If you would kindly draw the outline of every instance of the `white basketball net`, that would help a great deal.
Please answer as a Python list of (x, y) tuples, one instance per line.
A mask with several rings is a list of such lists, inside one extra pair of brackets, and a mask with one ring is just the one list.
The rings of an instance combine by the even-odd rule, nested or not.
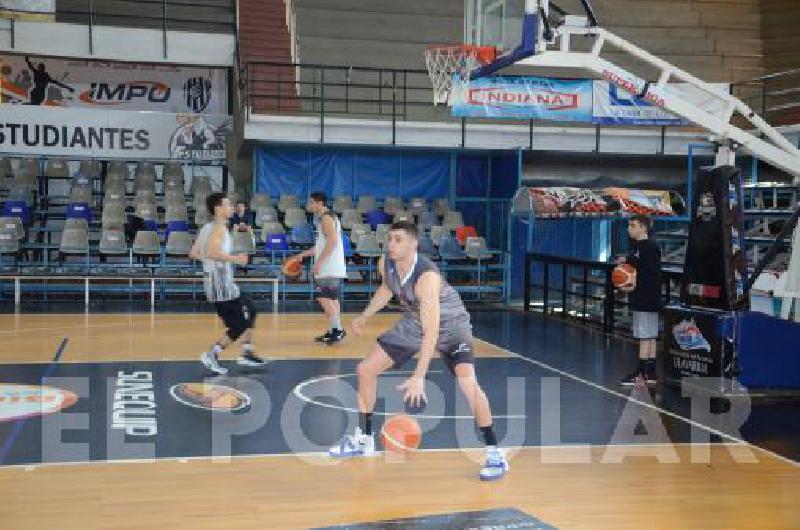
[(477, 50), (458, 45), (448, 45), (446, 46), (433, 46), (426, 49), (424, 53), (426, 64), (433, 87), (434, 97), (434, 106), (441, 103), (448, 104), (453, 91), (454, 75), (457, 74), (456, 81), (458, 90), (468, 85), (469, 73), (480, 64), (477, 54)]

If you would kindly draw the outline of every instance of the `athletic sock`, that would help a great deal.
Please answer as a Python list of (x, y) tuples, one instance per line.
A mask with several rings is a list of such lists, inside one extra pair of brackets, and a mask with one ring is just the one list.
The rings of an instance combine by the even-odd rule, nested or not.
[(337, 316), (331, 317), (329, 318), (330, 325), (333, 331), (341, 330), (343, 329), (342, 327), (340, 315), (335, 315)]
[(247, 342), (242, 345), (242, 349), (243, 353), (248, 354), (253, 354), (254, 350), (254, 349), (251, 343)]
[(218, 343), (214, 343), (209, 351), (212, 355), (217, 356), (225, 349)]
[(640, 358), (638, 362), (637, 374), (642, 374), (642, 375), (646, 374), (647, 366), (647, 359), (644, 359)]
[(497, 442), (495, 433), (494, 432), (493, 427), (494, 426), (490, 425), (485, 427), (480, 427), (481, 432), (484, 437), (485, 445), (490, 446), (497, 446)]
[(372, 435), (372, 413), (360, 413), (360, 426), (363, 434), (370, 436)]

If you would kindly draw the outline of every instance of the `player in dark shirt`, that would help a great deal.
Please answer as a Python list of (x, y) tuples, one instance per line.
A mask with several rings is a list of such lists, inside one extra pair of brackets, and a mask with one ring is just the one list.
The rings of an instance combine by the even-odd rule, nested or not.
[(661, 294), (661, 253), (657, 242), (649, 236), (651, 221), (647, 216), (634, 216), (628, 223), (628, 232), (632, 242), (631, 252), (624, 260), (636, 270), (635, 281), (620, 288), (628, 293), (628, 299), (633, 318), (632, 329), (634, 338), (639, 339), (639, 361), (637, 370), (622, 381), (622, 385), (633, 385), (637, 383), (647, 383), (651, 384), (656, 382), (655, 364), (656, 350), (656, 341), (659, 331), (659, 312), (663, 306), (663, 298)]

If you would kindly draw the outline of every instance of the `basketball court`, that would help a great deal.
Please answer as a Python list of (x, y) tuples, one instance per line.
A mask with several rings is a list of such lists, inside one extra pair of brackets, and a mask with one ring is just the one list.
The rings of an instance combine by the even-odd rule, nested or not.
[[(606, 83), (625, 111), (649, 105), (682, 120), (634, 130), (660, 143), (658, 154), (634, 154), (642, 167), (668, 150), (667, 126), (680, 127), (680, 149), (689, 148), (685, 211), (692, 209), (693, 154), (714, 167), (735, 165), (737, 155), (795, 178), (777, 189), (800, 189), (800, 149), (742, 101), (606, 29), (626, 27), (624, 9), (640, 9), (644, 18), (660, 16), (662, 6), (582, 0), (465, 0), (462, 41), (430, 44), (430, 29), (453, 33), (443, 7), (422, 2), (400, 17), (417, 17), (421, 43), (406, 43), (379, 17), (388, 57), (414, 46), (427, 69), (384, 71), (384, 65), (300, 65), (296, 35), (307, 30), (307, 56), (337, 52), (313, 30), (314, 15), (351, 29), (365, 24), (354, 6), (342, 10), (319, 1), (270, 1), (251, 12), (280, 12), (272, 33), (288, 32), (286, 58), (272, 42), (240, 57), (239, 42), (249, 40), (246, 13), (233, 1), (232, 63), (222, 77), (230, 82), (230, 138), (237, 137), (240, 158), (228, 169), (224, 143), (197, 147), (179, 137), (222, 134), (200, 118), (179, 118), (181, 128), (167, 142), (180, 157), (56, 153), (77, 168), (102, 157), (85, 203), (96, 215), (82, 223), (86, 249), (65, 250), (66, 224), (59, 245), (51, 244), (48, 217), (72, 219), (47, 201), (50, 151), (0, 151), (22, 173), (23, 156), (36, 156), (41, 169), (33, 215), (43, 220), (13, 252), (14, 264), (0, 271), (0, 529), (274, 528), (355, 529), (800, 529), (800, 402), (797, 391), (747, 390), (726, 365), (717, 376), (665, 381), (670, 364), (659, 364), (659, 381), (622, 386), (625, 376), (638, 369), (639, 343), (614, 324), (620, 285), (636, 281), (636, 268), (616, 269), (610, 247), (619, 248), (619, 227), (596, 229), (588, 209), (574, 215), (574, 232), (537, 231), (552, 249), (609, 243), (601, 256), (579, 262), (559, 251), (544, 257), (531, 245), (539, 222), (573, 215), (563, 207), (539, 216), (523, 179), (524, 150), (534, 152), (539, 117), (513, 114), (533, 100), (559, 111), (580, 112), (576, 94), (537, 84), (532, 97), (511, 76)], [(350, 327), (380, 285), (375, 263), (389, 248), (376, 227), (397, 232), (397, 222), (415, 224), (445, 277), (463, 297), (471, 320), (476, 375), (491, 405), (494, 431), (511, 467), (498, 480), (479, 480), (488, 451), (469, 406), (444, 361), (436, 355), (425, 378), (426, 404), (412, 407), (398, 388), (413, 373), (416, 360), (379, 375), (374, 420), (378, 451), (372, 457), (334, 458), (329, 450), (359, 426), (359, 363), (410, 307), (395, 302), (371, 318), (360, 337)], [(226, 334), (226, 326), (195, 285), (217, 279), (190, 259), (192, 237), (218, 210), (204, 202), (213, 191), (228, 193), (242, 202), (264, 200), (245, 229), (234, 228), (227, 258), (247, 253), (234, 275), (259, 308), (251, 346), (267, 363), (260, 368), (237, 365), (238, 343), (218, 355), (226, 375), (214, 375), (200, 357)], [(329, 324), (316, 302), (310, 265), (287, 272), (288, 256), (315, 245), (314, 217), (301, 205), (315, 189), (329, 190), (338, 236), (347, 231), (347, 280), (341, 288), (345, 339), (329, 345), (313, 340)], [(735, 262), (728, 246), (719, 269), (762, 273), (797, 222), (797, 195), (791, 195), (779, 233), (765, 220), (753, 263)], [(594, 150), (569, 170), (577, 174), (601, 158), (601, 120), (577, 134), (563, 112), (546, 134), (556, 138), (544, 157), (561, 158), (558, 143), (589, 141)], [(126, 238), (126, 211), (145, 221), (129, 247), (106, 254), (110, 197), (106, 188), (116, 170), (123, 174), (116, 241)], [(392, 451), (381, 428), (398, 416), (410, 416), (420, 427), (419, 447)], [(172, 88), (194, 112), (203, 112), (212, 93), (212, 82), (195, 74)], [(703, 1), (704, 15), (688, 14), (653, 43), (706, 38), (690, 31), (716, 13)], [(482, 178), (462, 169), (462, 159), (483, 157), (486, 151), (486, 185), (474, 195), (463, 182)], [(166, 1), (163, 8), (163, 56), (153, 63), (199, 65), (198, 51), (178, 60), (170, 56)], [(214, 150), (207, 190), (182, 170)], [(665, 219), (673, 237), (691, 238), (691, 213)], [(140, 173), (150, 157), (162, 166), (148, 193), (140, 193)], [(800, 352), (800, 344), (764, 332), (764, 349)], [(406, 77), (424, 78), (427, 101), (416, 101)], [(399, 198), (383, 187), (391, 164), (397, 165)], [(178, 197), (182, 226), (173, 227), (167, 191)], [(172, 254), (171, 231), (186, 232), (187, 247)], [(620, 132), (614, 146), (625, 155), (638, 148)], [(731, 288), (744, 298), (752, 286), (740, 273)], [(710, 217), (723, 207), (708, 192), (702, 202)], [(168, 166), (180, 173), (176, 191), (167, 189)], [(93, 86), (80, 100), (118, 93)], [(742, 196), (740, 183), (722, 192), (732, 203)], [(150, 250), (138, 245), (141, 232), (155, 232)], [(681, 340), (663, 319), (661, 340)], [(423, 125), (409, 125), (405, 112), (425, 114)], [(335, 37), (342, 54), (355, 46), (344, 35)], [(214, 1), (187, 6), (201, 18)], [(513, 172), (511, 193), (493, 187)], [(360, 84), (356, 76), (377, 73), (377, 85)], [(521, 132), (499, 123), (506, 118), (522, 120)], [(675, 287), (667, 278), (663, 295), (675, 303)], [(687, 279), (690, 271), (666, 267), (665, 274)], [(573, 184), (555, 172), (544, 177), (566, 187)], [(392, 139), (373, 153), (365, 148), (385, 136)], [(156, 83), (141, 94), (167, 98)], [(68, 90), (66, 74), (46, 81)], [(86, 265), (63, 267), (70, 252)], [(481, 235), (461, 215), (481, 219)], [(439, 164), (448, 178), (425, 176)], [(469, 147), (473, 138), (489, 139), (488, 147)], [(470, 115), (469, 105), (486, 107), (488, 114)], [(698, 148), (691, 135), (703, 133), (709, 140)], [(553, 282), (564, 283), (559, 295), (547, 294)], [(549, 276), (549, 265), (563, 267), (562, 276)], [(502, 95), (489, 93), (507, 75)], [(93, 49), (69, 57), (99, 58)], [(251, 172), (243, 188), (234, 174)], [(377, 114), (368, 95), (379, 90)], [(749, 31), (748, 23), (735, 21), (736, 31)], [(309, 231), (301, 242), (294, 223)], [(698, 363), (703, 345), (686, 362)], [(274, 69), (278, 81), (259, 77)], [(632, 212), (608, 214), (629, 221)], [(513, 110), (497, 110), (503, 97)], [(447, 238), (457, 252), (447, 256)]]

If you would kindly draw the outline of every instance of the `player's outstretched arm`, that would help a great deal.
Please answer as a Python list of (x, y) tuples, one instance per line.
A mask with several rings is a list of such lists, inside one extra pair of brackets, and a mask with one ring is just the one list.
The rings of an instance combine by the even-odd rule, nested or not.
[(374, 294), (368, 305), (361, 314), (352, 321), (352, 330), (356, 336), (360, 335), (367, 320), (386, 306), (391, 300), (393, 295), (391, 291), (385, 283), (384, 264), (382, 256), (378, 262), (378, 271), (383, 281)]

